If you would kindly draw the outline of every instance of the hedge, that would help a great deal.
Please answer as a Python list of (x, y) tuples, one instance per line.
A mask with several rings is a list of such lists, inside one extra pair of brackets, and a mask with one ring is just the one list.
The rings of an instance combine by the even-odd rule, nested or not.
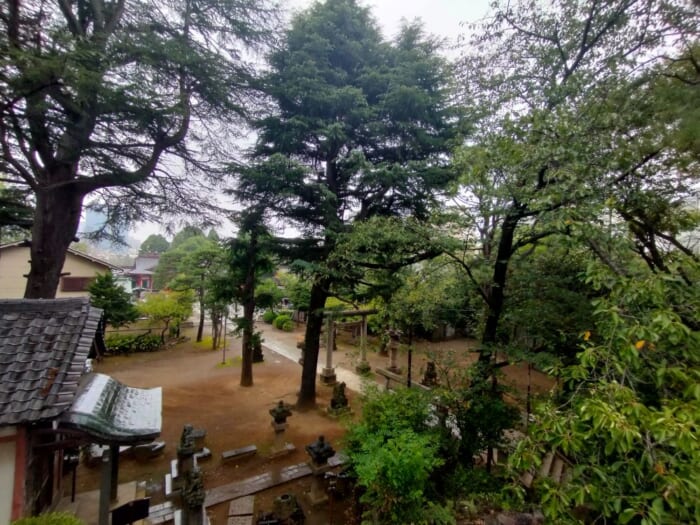
[[(283, 325), (288, 322), (292, 323), (291, 317), (287, 314), (281, 314), (276, 317), (272, 325), (276, 328), (283, 330)], [(292, 328), (293, 330), (293, 326), (292, 324)]]
[(116, 333), (106, 337), (105, 342), (108, 354), (117, 355), (127, 354), (135, 352), (150, 352), (158, 350), (161, 345), (161, 340), (159, 335), (147, 333), (145, 334), (124, 334)]

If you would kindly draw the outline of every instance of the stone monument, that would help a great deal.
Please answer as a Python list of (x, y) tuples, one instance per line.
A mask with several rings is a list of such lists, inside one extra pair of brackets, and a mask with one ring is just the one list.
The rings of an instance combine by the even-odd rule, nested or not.
[(312, 485), (309, 495), (310, 503), (314, 506), (324, 503), (329, 499), (323, 487), (323, 479), (324, 475), (331, 467), (328, 463), (328, 459), (334, 455), (335, 451), (330, 444), (326, 442), (322, 434), (315, 442), (304, 447), (312, 460), (308, 463), (312, 473)]

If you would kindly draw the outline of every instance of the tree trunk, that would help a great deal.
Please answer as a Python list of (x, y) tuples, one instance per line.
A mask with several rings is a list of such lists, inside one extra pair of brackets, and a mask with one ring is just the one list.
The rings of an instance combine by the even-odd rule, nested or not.
[(30, 273), (29, 271), (24, 297), (32, 299), (43, 298), (54, 298), (58, 289), (62, 270), (68, 248), (75, 238), (79, 225), (83, 196), (71, 186), (67, 186), (38, 191), (36, 195), (36, 207), (32, 232)]
[(201, 276), (202, 283), (198, 290), (199, 308), (199, 322), (196, 339), (196, 342), (201, 342), (203, 338), (203, 332), (205, 320), (204, 295), (204, 287), (203, 283), (204, 279), (204, 276)]
[(253, 319), (255, 306), (254, 300), (245, 300), (243, 305), (244, 313), (244, 324), (242, 338), (242, 361), (240, 385), (246, 387), (253, 386), (253, 333), (254, 323)]
[(317, 365), (320, 342), (320, 336), (323, 324), (323, 316), (326, 300), (328, 296), (328, 279), (322, 278), (314, 282), (311, 289), (308, 315), (305, 336), (301, 385), (296, 408), (303, 410), (316, 407), (315, 393)]
[(497, 338), (498, 327), (503, 310), (504, 302), (504, 290), (506, 285), (508, 264), (512, 254), (514, 239), (514, 234), (519, 221), (523, 216), (517, 207), (507, 214), (501, 226), (501, 235), (499, 240), (493, 277), (488, 294), (488, 314), (484, 329), (482, 333), (479, 361), (485, 364), (491, 361), (494, 348)]
[(243, 295), (242, 299), (244, 314), (244, 320), (242, 342), (242, 361), (240, 385), (246, 387), (253, 386), (253, 341), (255, 298), (255, 290), (256, 270), (255, 263), (258, 247), (258, 235), (254, 228), (250, 233), (250, 240), (247, 249), (247, 269), (246, 276), (243, 287)]

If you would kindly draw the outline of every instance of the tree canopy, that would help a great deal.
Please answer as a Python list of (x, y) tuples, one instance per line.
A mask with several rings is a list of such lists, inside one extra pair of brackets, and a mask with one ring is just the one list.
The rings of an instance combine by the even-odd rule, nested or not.
[(459, 118), (450, 103), (451, 75), (447, 62), (438, 54), (439, 42), (425, 34), (419, 24), (405, 24), (392, 42), (385, 41), (368, 9), (359, 6), (355, 0), (329, 0), (315, 5), (295, 17), (279, 48), (269, 56), (271, 69), (265, 81), (265, 90), (277, 106), (274, 113), (256, 122), (259, 138), (256, 148), (258, 164), (248, 169), (239, 168), (238, 198), (251, 202), (264, 201), (279, 218), (304, 233), (291, 259), (301, 259), (314, 266), (305, 344), (303, 376), (299, 402), (302, 406), (315, 403), (315, 370), (324, 305), (333, 285), (332, 273), (319, 268), (333, 251), (336, 241), (349, 227), (374, 215), (414, 214), (424, 218), (437, 192), (452, 176), (445, 156), (457, 134)]
[[(154, 0), (49, 2), (13, 0), (0, 4), (0, 126), (1, 170), (4, 182), (31, 190), (34, 203), (31, 264), (25, 296), (29, 298), (54, 297), (67, 248), (76, 235), (84, 199), (89, 195), (108, 209), (112, 221), (128, 221), (140, 215), (160, 220), (170, 212), (190, 210), (201, 216), (207, 204), (193, 190), (198, 180), (191, 171), (206, 171), (206, 165), (190, 145), (193, 141), (208, 142), (225, 122), (233, 123), (251, 109), (251, 67), (241, 57), (269, 40), (276, 13), (266, 1), (242, 1), (178, 0), (165, 7)], [(185, 141), (191, 126), (198, 132)]]

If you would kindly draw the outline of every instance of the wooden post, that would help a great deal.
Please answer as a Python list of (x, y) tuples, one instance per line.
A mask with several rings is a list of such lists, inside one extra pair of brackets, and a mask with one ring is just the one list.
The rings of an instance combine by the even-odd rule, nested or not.
[(111, 494), (111, 470), (110, 451), (106, 450), (102, 453), (101, 464), (101, 481), (99, 507), (99, 525), (109, 525), (110, 496)]
[(116, 502), (118, 497), (118, 481), (119, 459), (119, 445), (111, 444), (109, 448), (110, 458), (110, 502)]

